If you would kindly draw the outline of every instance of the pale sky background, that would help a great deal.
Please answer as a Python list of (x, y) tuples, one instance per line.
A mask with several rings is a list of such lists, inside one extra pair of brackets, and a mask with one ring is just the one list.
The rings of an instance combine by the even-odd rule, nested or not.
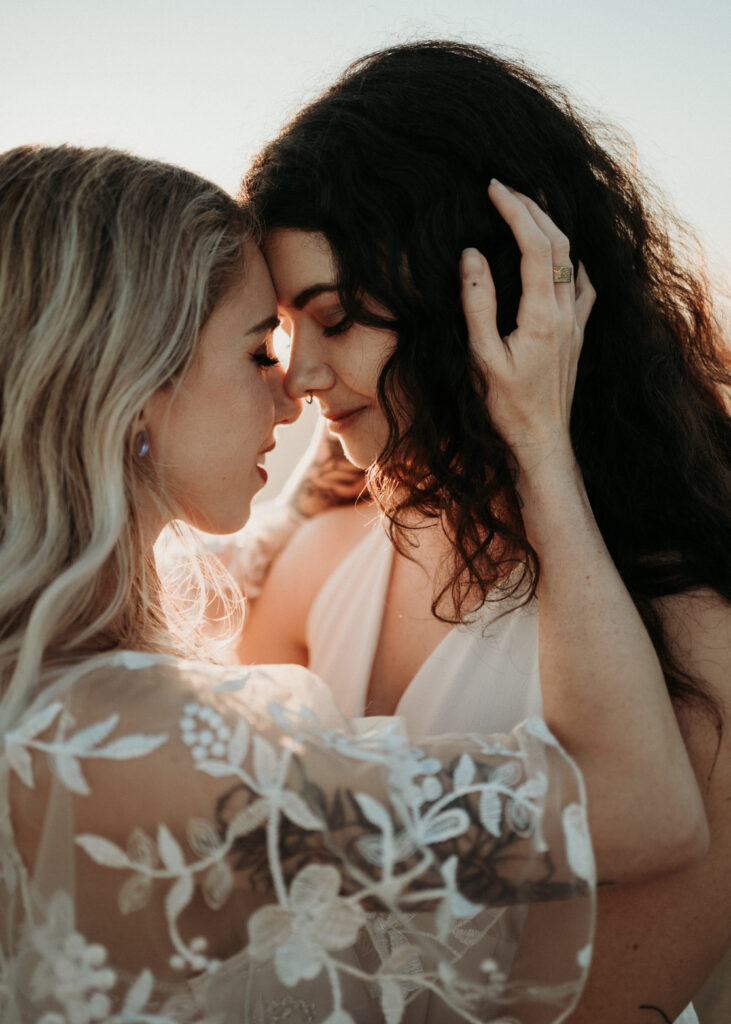
[(637, 146), (639, 165), (669, 194), (678, 210), (697, 230), (714, 274), (725, 277), (731, 264), (730, 140), (729, 125), (731, 6), (726, 0), (519, 0), (256, 0), (0, 0), (0, 151), (29, 142), (108, 145), (187, 166), (234, 192), (250, 158), (303, 103), (323, 89), (354, 58), (379, 47), (418, 38), (457, 38), (520, 53), (534, 67), (552, 76), (583, 102), (630, 133)]

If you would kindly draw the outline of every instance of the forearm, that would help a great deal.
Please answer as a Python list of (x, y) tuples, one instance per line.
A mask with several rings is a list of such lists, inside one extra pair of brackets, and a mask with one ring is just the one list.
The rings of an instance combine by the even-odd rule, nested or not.
[(541, 674), (548, 681), (563, 680), (560, 687), (546, 686), (544, 706), (547, 722), (558, 710), (557, 736), (579, 719), (584, 725), (584, 746), (595, 750), (599, 741), (604, 749), (611, 749), (612, 737), (589, 736), (585, 728), (606, 715), (612, 717), (619, 704), (624, 722), (627, 704), (637, 704), (634, 721), (624, 723), (646, 737), (645, 726), (658, 719), (673, 726), (660, 734), (668, 740), (678, 734), (658, 658), (638, 612), (611, 559), (595, 521), (578, 468), (570, 452), (550, 462), (546, 460), (528, 475), (522, 473), (518, 483), (525, 531), (539, 558), (539, 634)]
[(497, 327), (497, 296), (488, 265), (476, 250), (464, 250), (462, 261), (462, 300), (473, 353), (488, 382), (487, 405), (492, 422), (510, 448), (518, 470), (517, 482), (526, 533), (539, 558), (539, 657), (546, 721), (582, 767), (587, 785), (591, 826), (601, 878), (616, 880), (678, 867), (703, 854), (708, 835), (700, 796), (667, 693), (661, 667), (641, 619), (611, 559), (593, 517), (571, 447), (569, 428), (574, 387), (583, 335), (596, 294), (581, 262), (572, 283), (570, 241), (534, 201), (492, 182), (489, 196), (511, 229), (521, 251), (521, 296), (514, 330), (504, 338)]
[[(664, 843), (677, 848), (680, 861), (685, 860), (683, 836), (687, 831), (690, 851), (704, 833), (702, 805), (670, 701), (657, 655), (639, 614), (610, 557), (596, 523), (572, 452), (568, 449), (537, 461), (531, 470), (518, 476), (526, 532), (539, 557), (539, 653), (545, 718), (549, 726), (580, 763), (587, 781), (591, 822), (600, 861), (608, 864), (603, 877), (617, 877), (611, 850), (627, 847), (627, 838), (635, 837), (637, 865)], [(634, 798), (639, 780), (652, 796), (651, 804)], [(650, 839), (652, 844), (644, 851), (641, 845)]]

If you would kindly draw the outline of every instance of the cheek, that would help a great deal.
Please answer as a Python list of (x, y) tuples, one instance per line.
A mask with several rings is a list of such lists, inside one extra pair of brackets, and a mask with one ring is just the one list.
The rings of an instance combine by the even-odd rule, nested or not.
[(264, 377), (258, 376), (254, 385), (246, 389), (241, 400), (241, 413), (242, 423), (245, 427), (252, 447), (266, 439), (267, 432), (273, 429), (275, 405), (271, 386)]
[(358, 391), (377, 399), (378, 384), (382, 370), (395, 348), (396, 342), (394, 337), (383, 332), (366, 329), (354, 345), (349, 355), (349, 364), (352, 377), (359, 385)]

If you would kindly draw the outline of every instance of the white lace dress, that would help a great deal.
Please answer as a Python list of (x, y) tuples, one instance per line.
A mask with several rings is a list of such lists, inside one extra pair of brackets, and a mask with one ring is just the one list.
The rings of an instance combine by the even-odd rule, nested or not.
[(433, 738), (412, 746), (398, 719), (346, 722), (320, 680), (298, 667), (224, 668), (123, 651), (87, 662), (45, 687), (5, 734), (0, 763), (0, 1020), (5, 1024), (242, 1024), (450, 1023), (455, 1021), (546, 1024), (564, 1019), (581, 989), (590, 955), (594, 874), (581, 775), (539, 720), (530, 720), (506, 736)]

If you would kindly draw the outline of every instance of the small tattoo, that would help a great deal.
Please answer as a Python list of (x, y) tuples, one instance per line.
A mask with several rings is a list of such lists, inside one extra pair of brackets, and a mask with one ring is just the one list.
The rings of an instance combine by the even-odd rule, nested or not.
[(674, 1024), (671, 1020), (663, 1010), (656, 1006), (649, 1004), (640, 1004), (638, 1008), (652, 1010), (659, 1014), (664, 1022), (667, 1024)]

